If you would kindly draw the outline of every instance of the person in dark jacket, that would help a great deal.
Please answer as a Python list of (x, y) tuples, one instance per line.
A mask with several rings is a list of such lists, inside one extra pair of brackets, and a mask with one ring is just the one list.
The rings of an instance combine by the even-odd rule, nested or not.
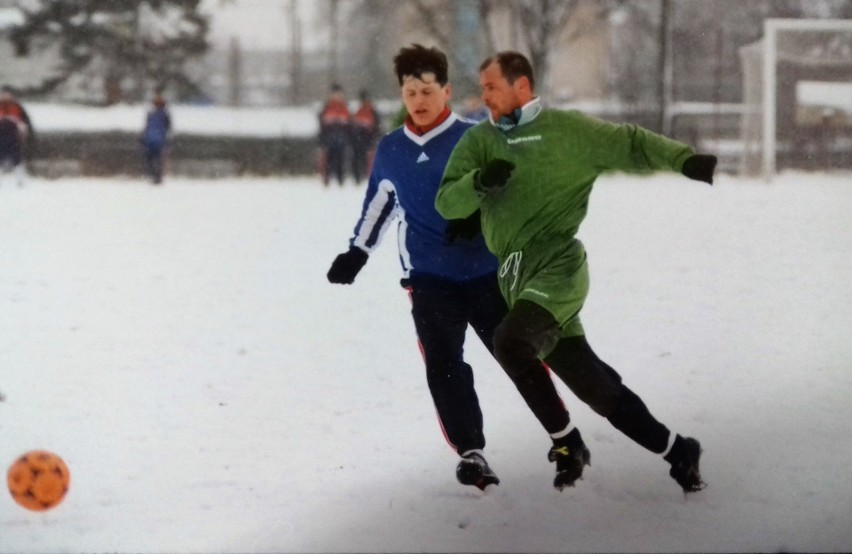
[(332, 175), (336, 178), (339, 185), (343, 186), (345, 178), (345, 162), (346, 150), (349, 139), (351, 115), (347, 106), (343, 90), (339, 84), (333, 84), (330, 94), (319, 115), (321, 155), (320, 168), (324, 185), (328, 185)]
[(33, 133), (31, 121), (25, 109), (15, 98), (11, 91), (4, 88), (0, 95), (0, 165), (4, 170), (8, 164), (16, 178), (18, 186), (23, 186), (26, 176), (26, 172), (23, 160), (24, 147), (27, 142), (32, 139)]
[(146, 173), (154, 184), (160, 184), (162, 180), (169, 136), (171, 129), (171, 118), (164, 99), (161, 95), (157, 94), (152, 101), (152, 107), (146, 116), (146, 122), (141, 139), (144, 149), (144, 157)]

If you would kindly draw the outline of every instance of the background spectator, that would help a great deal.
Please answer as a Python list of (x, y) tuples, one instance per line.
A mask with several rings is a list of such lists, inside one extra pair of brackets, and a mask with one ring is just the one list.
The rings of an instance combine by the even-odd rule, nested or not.
[(376, 141), (379, 135), (380, 125), (378, 114), (371, 101), (367, 90), (361, 90), (359, 94), (360, 104), (352, 118), (351, 134), (352, 154), (352, 171), (354, 179), (357, 185), (370, 173)]
[(152, 101), (152, 107), (148, 113), (144, 130), (141, 139), (144, 149), (144, 156), (146, 173), (154, 184), (161, 184), (164, 169), (169, 133), (171, 129), (171, 119), (164, 98), (158, 93)]
[(8, 163), (15, 175), (19, 186), (23, 186), (26, 176), (25, 166), (22, 162), (24, 145), (32, 138), (32, 127), (29, 116), (24, 108), (15, 98), (10, 90), (4, 88), (0, 94), (0, 166), (5, 171)]
[(333, 84), (329, 96), (320, 113), (320, 143), (322, 148), (320, 166), (323, 182), (327, 186), (333, 175), (341, 186), (344, 182), (344, 166), (346, 151), (346, 146), (349, 141), (350, 123), (351, 116), (346, 104), (343, 89), (339, 84)]

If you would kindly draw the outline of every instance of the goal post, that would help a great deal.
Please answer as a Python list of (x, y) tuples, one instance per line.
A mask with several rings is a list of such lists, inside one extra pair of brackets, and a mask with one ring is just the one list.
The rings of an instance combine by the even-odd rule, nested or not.
[(764, 36), (761, 43), (741, 48), (744, 73), (744, 99), (746, 114), (742, 119), (744, 151), (742, 171), (770, 178), (779, 170), (779, 159), (788, 167), (796, 167), (807, 157), (830, 168), (852, 169), (852, 20), (826, 19), (766, 19), (764, 23)]

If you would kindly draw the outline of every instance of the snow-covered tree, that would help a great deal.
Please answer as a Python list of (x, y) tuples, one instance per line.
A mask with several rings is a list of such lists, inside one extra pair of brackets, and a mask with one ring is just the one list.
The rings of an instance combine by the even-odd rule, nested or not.
[(52, 51), (57, 62), (50, 76), (25, 91), (31, 94), (47, 94), (62, 86), (79, 88), (88, 101), (112, 103), (123, 100), (139, 101), (155, 90), (168, 89), (177, 97), (192, 97), (199, 91), (185, 70), (188, 60), (206, 53), (208, 22), (198, 10), (199, 0), (144, 0), (131, 2), (119, 0), (26, 0), (19, 3), (24, 16), (24, 22), (12, 30), (11, 38), (19, 54), (25, 55), (33, 51)]

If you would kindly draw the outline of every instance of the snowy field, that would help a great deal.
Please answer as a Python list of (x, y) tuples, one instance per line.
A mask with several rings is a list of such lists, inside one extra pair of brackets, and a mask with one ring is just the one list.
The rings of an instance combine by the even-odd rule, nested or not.
[(0, 552), (266, 552), (849, 551), (852, 547), (852, 284), (852, 178), (848, 176), (783, 175), (770, 184), (724, 177), (712, 188), (674, 176), (605, 178), (598, 183), (581, 236), (589, 251), (593, 285), (583, 316), (590, 342), (667, 425), (703, 441), (706, 490), (686, 498), (667, 474), (667, 464), (626, 439), (559, 385), (592, 453), (592, 464), (576, 487), (559, 493), (551, 485), (554, 469), (545, 459), (550, 442), (493, 359), (471, 338), (467, 349), (485, 414), (488, 458), (503, 482), (488, 496), (455, 483), (456, 458), (438, 430), (391, 239), (385, 242), (352, 287), (329, 285), (324, 276), (333, 257), (344, 249), (360, 207), (363, 188), (323, 189), (316, 180), (167, 181), (160, 189), (136, 180), (34, 180), (22, 188), (0, 183), (0, 393), (0, 463), (5, 469), (20, 453), (41, 447), (61, 454), (73, 473), (70, 492), (59, 508), (43, 513), (28, 512), (0, 493)]

